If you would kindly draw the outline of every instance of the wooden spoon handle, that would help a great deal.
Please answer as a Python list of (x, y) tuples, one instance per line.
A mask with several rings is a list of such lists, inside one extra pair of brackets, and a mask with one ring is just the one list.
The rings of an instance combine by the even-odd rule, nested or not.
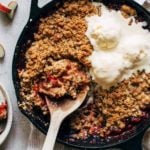
[(63, 120), (59, 119), (60, 118), (54, 115), (51, 116), (51, 121), (48, 131), (44, 144), (42, 150), (53, 150), (55, 145), (55, 143), (59, 129), (62, 121)]

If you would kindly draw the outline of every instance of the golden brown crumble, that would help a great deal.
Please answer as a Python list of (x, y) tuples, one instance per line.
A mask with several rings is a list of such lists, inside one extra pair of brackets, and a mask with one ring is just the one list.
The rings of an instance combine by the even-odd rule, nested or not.
[(129, 18), (131, 16), (135, 16), (137, 14), (136, 10), (129, 6), (124, 4), (124, 5), (121, 6), (121, 11), (122, 15), (126, 18)]
[(122, 129), (123, 130), (129, 125), (126, 121), (126, 119), (133, 119), (133, 123), (135, 122), (139, 122), (144, 114), (144, 110), (150, 105), (150, 74), (146, 73), (143, 71), (144, 72), (139, 72), (128, 79), (123, 81), (120, 83), (115, 87), (113, 87), (109, 90), (104, 90), (97, 88), (94, 93), (94, 102), (85, 108), (79, 110), (75, 116), (73, 116), (72, 123), (72, 128), (78, 131), (78, 134), (73, 137), (80, 138), (84, 138), (84, 133), (87, 132), (87, 135), (97, 134), (103, 137), (109, 135), (112, 131), (115, 135), (114, 130), (115, 130), (120, 133)]
[[(36, 97), (33, 89), (37, 89), (35, 81), (40, 76), (47, 70), (52, 67), (52, 62), (58, 61), (64, 59), (69, 59), (77, 62), (87, 67), (89, 66), (89, 62), (87, 58), (92, 52), (92, 47), (88, 39), (85, 35), (85, 32), (87, 29), (85, 18), (86, 16), (98, 13), (96, 7), (92, 5), (92, 3), (87, 0), (67, 0), (62, 7), (58, 8), (55, 12), (48, 16), (40, 19), (40, 21), (37, 32), (34, 35), (34, 40), (31, 45), (27, 50), (25, 56), (26, 60), (26, 64), (25, 68), (18, 70), (19, 76), (21, 80), (21, 87), (20, 93), (23, 100), (26, 100), (27, 105), (35, 105), (44, 108), (44, 114), (48, 113), (47, 109), (45, 109), (46, 105), (42, 99), (37, 93)], [(66, 85), (64, 89), (61, 85), (61, 90), (52, 89), (56, 92), (53, 96), (57, 93), (58, 98), (66, 92), (66, 88), (70, 85)], [(46, 93), (52, 97), (52, 92), (45, 91), (45, 87), (40, 85), (40, 93)], [(74, 98), (76, 94), (72, 88), (72, 92), (71, 89), (69, 92)], [(79, 77), (82, 76), (84, 81), (87, 80), (85, 76), (80, 73)], [(62, 64), (59, 72), (63, 71)], [(21, 104), (20, 106), (26, 108), (26, 106)]]
[[(89, 84), (89, 78), (86, 73), (90, 66), (90, 63), (87, 58), (91, 54), (93, 49), (88, 39), (85, 35), (87, 28), (85, 17), (90, 15), (97, 14), (101, 15), (101, 10), (95, 6), (88, 0), (67, 0), (62, 7), (58, 8), (55, 12), (48, 16), (40, 19), (38, 29), (36, 33), (34, 33), (34, 40), (28, 49), (25, 55), (26, 61), (26, 67), (18, 70), (20, 81), (21, 79), (21, 87), (20, 94), (23, 100), (19, 106), (25, 109), (31, 109), (35, 106), (39, 106), (45, 116), (48, 114), (48, 110), (44, 100), (41, 95), (42, 94), (52, 97), (60, 98), (60, 97), (68, 94), (74, 98), (76, 97), (78, 87), (81, 88), (83, 84)], [(116, 87), (112, 87), (109, 91), (98, 88), (94, 88), (94, 98), (93, 102), (80, 109), (72, 116), (71, 128), (78, 132), (72, 136), (81, 140), (82, 139), (94, 134), (99, 135), (103, 137), (112, 134), (119, 133), (126, 128), (128, 128), (128, 124), (126, 123), (126, 119), (130, 119), (134, 122), (138, 122), (145, 115), (143, 110), (150, 104), (150, 74), (146, 74), (145, 72), (138, 72), (129, 79), (121, 82)], [(122, 14), (127, 17), (136, 15), (136, 11), (124, 4), (121, 8)], [(68, 73), (68, 63), (75, 69), (70, 69), (71, 72)], [(66, 86), (63, 82), (62, 78), (65, 78)], [(132, 24), (132, 19), (128, 24)], [(77, 77), (79, 78), (74, 78), (73, 74)], [(49, 84), (47, 82), (49, 78)]]

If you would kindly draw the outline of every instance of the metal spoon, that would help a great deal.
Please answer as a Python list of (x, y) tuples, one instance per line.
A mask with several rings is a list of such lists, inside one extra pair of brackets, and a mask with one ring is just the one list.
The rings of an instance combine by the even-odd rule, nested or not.
[(66, 99), (61, 103), (57, 104), (53, 102), (49, 99), (46, 96), (46, 100), (51, 117), (50, 125), (48, 131), (44, 144), (42, 150), (53, 150), (55, 143), (56, 138), (61, 124), (64, 119), (65, 118), (74, 111), (81, 106), (81, 105), (85, 99), (87, 94), (89, 90), (89, 87), (87, 86), (85, 86), (81, 92), (80, 92), (75, 100), (70, 99)]

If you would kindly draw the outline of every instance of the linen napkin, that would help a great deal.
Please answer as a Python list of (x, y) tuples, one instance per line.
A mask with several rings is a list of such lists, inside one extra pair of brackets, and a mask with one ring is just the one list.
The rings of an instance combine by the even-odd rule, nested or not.
[(43, 142), (44, 144), (45, 135), (42, 133), (30, 123), (30, 131), (31, 129), (29, 137), (27, 150), (41, 150), (42, 148)]
[[(31, 124), (30, 123), (30, 127), (31, 129), (28, 141), (27, 150), (41, 150), (44, 142), (45, 136), (44, 134), (43, 134)], [(150, 150), (150, 128), (145, 134), (144, 138), (143, 139), (143, 150)], [(134, 0), (141, 5), (142, 5), (147, 9), (150, 11), (150, 0)], [(65, 146), (60, 145), (56, 145), (58, 146), (54, 149), (56, 150), (60, 150), (62, 149), (66, 150), (67, 149), (63, 147)]]

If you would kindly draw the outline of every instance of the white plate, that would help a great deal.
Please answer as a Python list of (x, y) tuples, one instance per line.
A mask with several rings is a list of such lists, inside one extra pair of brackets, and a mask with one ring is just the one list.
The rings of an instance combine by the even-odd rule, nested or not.
[(8, 112), (7, 117), (7, 121), (6, 126), (4, 130), (0, 135), (0, 146), (2, 144), (7, 137), (7, 135), (8, 135), (12, 125), (12, 120), (13, 116), (12, 109), (12, 105), (9, 97), (6, 91), (2, 85), (0, 83), (0, 102), (1, 104), (2, 100), (6, 100), (7, 102), (7, 110)]

